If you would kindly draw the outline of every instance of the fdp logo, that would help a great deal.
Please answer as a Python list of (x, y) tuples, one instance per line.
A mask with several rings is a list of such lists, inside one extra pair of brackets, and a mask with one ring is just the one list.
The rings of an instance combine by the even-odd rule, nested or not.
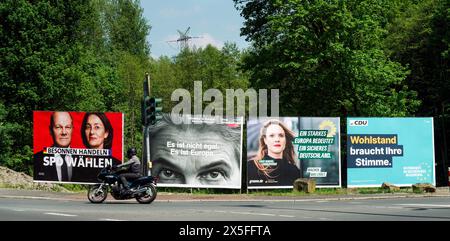
[(368, 120), (350, 120), (350, 126), (368, 126)]

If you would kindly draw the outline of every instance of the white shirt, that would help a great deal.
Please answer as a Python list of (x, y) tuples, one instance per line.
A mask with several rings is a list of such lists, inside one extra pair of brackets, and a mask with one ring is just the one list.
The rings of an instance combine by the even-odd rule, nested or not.
[(54, 155), (56, 163), (56, 169), (59, 182), (60, 181), (62, 181), (62, 173), (61, 166), (63, 165), (63, 161), (65, 162), (67, 166), (68, 176), (68, 180), (70, 181), (72, 176), (72, 168), (71, 163), (73, 162), (73, 158), (71, 155), (67, 154), (65, 156), (64, 161), (61, 155), (57, 153), (57, 154)]

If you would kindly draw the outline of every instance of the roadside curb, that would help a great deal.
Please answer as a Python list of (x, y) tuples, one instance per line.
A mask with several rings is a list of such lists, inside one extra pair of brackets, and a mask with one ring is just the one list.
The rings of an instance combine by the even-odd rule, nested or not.
[[(170, 194), (159, 194), (154, 202), (313, 202), (342, 201), (380, 199), (414, 198), (450, 197), (450, 194), (401, 194), (373, 195), (355, 195), (323, 196), (304, 196), (300, 197), (284, 196), (258, 196), (254, 197), (242, 196), (243, 197), (235, 196), (230, 196), (228, 197), (213, 195), (203, 197), (199, 196), (193, 196)], [(5, 190), (0, 190), (0, 198), (21, 199), (49, 200), (62, 201), (88, 201), (86, 195), (87, 194), (77, 193), (73, 194), (69, 193), (49, 193), (36, 191), (10, 190), (6, 191), (11, 193), (1, 193)], [(124, 200), (116, 200), (108, 195), (107, 201), (114, 202), (134, 201), (134, 199)]]
[(442, 195), (438, 194), (430, 195), (425, 195), (418, 194), (414, 195), (407, 195), (383, 196), (361, 197), (338, 197), (316, 198), (280, 198), (271, 196), (270, 198), (248, 199), (242, 199), (238, 200), (234, 199), (204, 199), (200, 198), (190, 199), (184, 199), (178, 200), (172, 199), (162, 200), (158, 200), (158, 196), (155, 201), (162, 202), (317, 202), (321, 201), (325, 202), (330, 201), (345, 201), (354, 200), (387, 199), (410, 198), (422, 198), (426, 197), (430, 198), (437, 197), (450, 197), (450, 195)]

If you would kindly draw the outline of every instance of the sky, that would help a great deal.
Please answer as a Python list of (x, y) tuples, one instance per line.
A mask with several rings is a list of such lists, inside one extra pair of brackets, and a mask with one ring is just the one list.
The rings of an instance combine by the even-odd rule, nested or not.
[(176, 40), (180, 37), (177, 30), (184, 32), (190, 27), (188, 35), (197, 38), (190, 39), (189, 46), (204, 47), (209, 44), (219, 48), (223, 47), (225, 42), (234, 42), (241, 50), (248, 47), (249, 43), (245, 41), (245, 38), (240, 36), (240, 29), (243, 25), (244, 19), (240, 16), (238, 11), (234, 7), (234, 2), (231, 0), (167, 0), (163, 1), (159, 0), (141, 0), (141, 6), (144, 10), (143, 14), (145, 18), (151, 26), (150, 34), (146, 37), (151, 46), (150, 49), (152, 57), (157, 58), (164, 55), (171, 57), (176, 55), (179, 51), (179, 44), (176, 42), (166, 42)]

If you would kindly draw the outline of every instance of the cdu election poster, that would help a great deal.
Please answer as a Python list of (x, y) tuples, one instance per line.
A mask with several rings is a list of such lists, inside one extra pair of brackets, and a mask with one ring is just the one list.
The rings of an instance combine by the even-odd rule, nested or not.
[(348, 187), (380, 187), (384, 181), (399, 186), (410, 186), (417, 183), (430, 183), (435, 185), (433, 118), (347, 118), (347, 159)]
[(299, 178), (315, 178), (317, 187), (340, 187), (340, 127), (339, 129), (340, 118), (332, 117), (282, 117), (280, 118), (251, 118), (247, 124), (247, 184), (249, 189), (284, 188), (292, 188), (295, 180)]
[(67, 183), (98, 183), (97, 176), (101, 169), (107, 166), (116, 165), (122, 163), (123, 143), (123, 113), (81, 112), (53, 111), (33, 111), (33, 141), (34, 181), (56, 182)]
[(169, 114), (163, 114), (162, 119), (155, 124), (149, 126), (151, 170), (152, 176), (159, 177), (158, 186), (169, 187), (221, 188), (237, 189), (241, 189), (242, 141), (242, 118), (232, 119), (228, 119), (209, 117), (189, 116), (191, 115), (179, 116), (173, 116)]

